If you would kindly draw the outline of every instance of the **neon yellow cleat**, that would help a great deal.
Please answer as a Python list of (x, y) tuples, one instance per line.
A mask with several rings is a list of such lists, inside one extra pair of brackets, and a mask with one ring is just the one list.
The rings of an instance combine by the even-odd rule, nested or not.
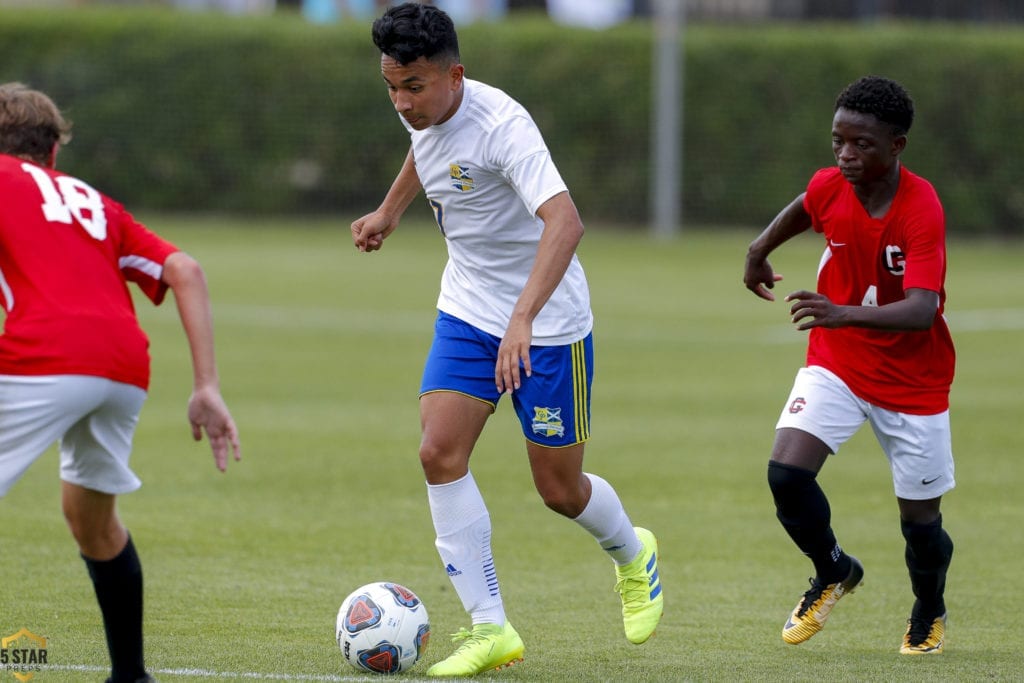
[(436, 677), (470, 677), (491, 669), (501, 669), (522, 661), (524, 650), (523, 641), (510, 623), (506, 621), (504, 627), (493, 624), (477, 624), (470, 630), (462, 628), (452, 636), (452, 641), (461, 644), (452, 655), (430, 667), (427, 672), (427, 676)]
[(849, 574), (844, 580), (824, 586), (815, 580), (811, 579), (811, 587), (804, 595), (785, 624), (782, 633), (783, 641), (792, 644), (798, 644), (807, 640), (822, 629), (836, 602), (845, 595), (853, 592), (855, 588), (861, 584), (864, 574), (863, 567), (859, 561), (851, 556), (852, 565)]
[(616, 567), (617, 582), (614, 590), (621, 595), (624, 627), (627, 639), (634, 644), (641, 644), (648, 640), (655, 630), (662, 616), (664, 604), (657, 563), (658, 555), (658, 546), (656, 538), (649, 530), (637, 527), (635, 530), (643, 546), (641, 553), (629, 564)]
[(908, 627), (899, 653), (908, 655), (939, 654), (943, 653), (945, 630), (947, 615), (944, 614), (930, 621), (926, 619), (920, 619), (912, 617), (908, 620)]

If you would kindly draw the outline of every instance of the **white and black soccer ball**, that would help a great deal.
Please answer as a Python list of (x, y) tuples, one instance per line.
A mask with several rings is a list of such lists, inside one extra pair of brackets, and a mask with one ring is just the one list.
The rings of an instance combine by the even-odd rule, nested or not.
[(346, 661), (359, 670), (383, 674), (395, 674), (409, 670), (420, 658), (428, 645), (430, 631), (429, 619), (425, 606), (415, 593), (402, 585), (391, 582), (374, 582), (358, 588), (345, 598), (338, 612), (336, 624), (336, 640)]

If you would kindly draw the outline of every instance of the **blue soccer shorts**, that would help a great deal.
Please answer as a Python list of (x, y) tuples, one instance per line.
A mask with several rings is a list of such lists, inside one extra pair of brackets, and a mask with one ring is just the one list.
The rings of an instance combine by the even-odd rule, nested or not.
[[(531, 377), (521, 373), (521, 387), (510, 394), (526, 440), (547, 447), (565, 447), (585, 442), (590, 436), (590, 393), (593, 375), (593, 352), (592, 335), (588, 334), (583, 340), (560, 346), (530, 346), (530, 357), (532, 369)], [(495, 367), (501, 338), (482, 331), (447, 313), (439, 312), (435, 325), (435, 335), (425, 365), (420, 391), (421, 396), (430, 392), (447, 391), (461, 393), (496, 407), (502, 395), (495, 386)]]

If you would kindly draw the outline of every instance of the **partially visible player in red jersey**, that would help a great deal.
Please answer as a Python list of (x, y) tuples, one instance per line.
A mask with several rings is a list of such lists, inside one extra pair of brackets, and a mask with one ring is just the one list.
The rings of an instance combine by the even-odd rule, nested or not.
[(128, 465), (133, 435), (149, 382), (148, 341), (136, 318), (126, 281), (134, 281), (156, 305), (172, 289), (193, 360), (193, 390), (186, 409), (194, 440), (208, 436), (217, 468), (224, 472), (230, 452), (238, 460), (240, 447), (236, 426), (220, 393), (207, 284), (198, 262), (141, 225), (122, 207), (81, 180), (54, 170), (59, 146), (69, 141), (70, 126), (49, 96), (18, 83), (0, 84), (0, 300), (6, 313), (0, 347), (0, 498), (47, 448), (59, 441), (63, 512), (89, 572), (101, 611), (111, 660), (111, 683), (150, 681), (143, 660), (143, 589), (141, 565), (131, 539), (116, 512), (116, 495), (135, 491), (141, 484)]
[(890, 463), (906, 549), (905, 558), (915, 599), (900, 650), (903, 654), (937, 654), (943, 651), (946, 619), (944, 588), (954, 544), (942, 526), (940, 497), (955, 486), (948, 408), (955, 361), (954, 347), (944, 318), (946, 257), (944, 212), (932, 184), (904, 168), (900, 160), (914, 116), (913, 102), (901, 84), (871, 75), (849, 85), (836, 100), (832, 125), (832, 144), (837, 166), (817, 171), (802, 194), (789, 204), (748, 247), (743, 283), (759, 297), (772, 301), (774, 284), (781, 279), (766, 257), (787, 240), (810, 229), (823, 234), (826, 246), (818, 268), (817, 292), (799, 290), (785, 297), (797, 330), (810, 330), (806, 367), (800, 369), (778, 423), (767, 475), (780, 521), (800, 550), (812, 560), (817, 575), (783, 627), (783, 640), (796, 645), (821, 630), (836, 601), (861, 583), (864, 571), (860, 561), (844, 552), (832, 531), (830, 505), (815, 478), (826, 460), (868, 421)]

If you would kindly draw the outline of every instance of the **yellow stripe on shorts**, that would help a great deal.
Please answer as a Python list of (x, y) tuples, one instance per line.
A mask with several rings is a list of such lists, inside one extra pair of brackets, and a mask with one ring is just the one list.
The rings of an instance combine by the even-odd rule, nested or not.
[(588, 397), (585, 349), (584, 340), (571, 344), (574, 405), (575, 441), (580, 443), (588, 439), (590, 435), (589, 421), (587, 407)]

